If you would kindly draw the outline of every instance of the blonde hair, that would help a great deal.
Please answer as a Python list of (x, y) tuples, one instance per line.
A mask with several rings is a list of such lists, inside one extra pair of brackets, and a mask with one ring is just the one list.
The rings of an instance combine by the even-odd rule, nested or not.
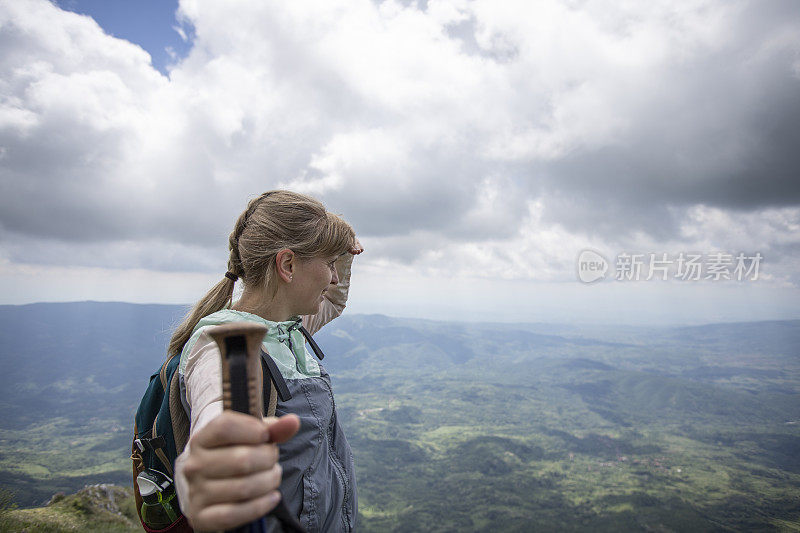
[[(280, 250), (289, 248), (301, 259), (336, 256), (349, 251), (355, 242), (355, 235), (351, 226), (338, 216), (327, 211), (322, 203), (311, 197), (290, 191), (276, 190), (267, 192), (249, 202), (247, 209), (240, 215), (229, 238), (229, 250), (228, 271), (239, 277), (245, 285), (253, 287), (265, 285), (275, 291), (277, 287), (275, 258)], [(172, 336), (168, 350), (168, 357), (179, 355), (200, 319), (231, 304), (235, 282), (224, 276), (190, 311)]]

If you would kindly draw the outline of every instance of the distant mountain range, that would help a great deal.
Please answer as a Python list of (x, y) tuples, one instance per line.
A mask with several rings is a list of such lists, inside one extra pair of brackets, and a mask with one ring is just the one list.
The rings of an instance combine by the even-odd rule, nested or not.
[[(314, 336), (327, 355), (323, 362), (332, 375), (339, 413), (356, 455), (363, 531), (528, 530), (534, 523), (544, 530), (670, 530), (798, 526), (800, 515), (800, 320), (655, 328), (585, 326), (564, 324), (457, 323), (345, 313)], [(109, 482), (129, 485), (129, 451), (134, 411), (151, 375), (163, 361), (169, 336), (188, 308), (182, 306), (79, 302), (0, 306), (0, 489), (13, 491), (20, 506), (40, 505), (58, 491), (73, 492), (88, 483)]]

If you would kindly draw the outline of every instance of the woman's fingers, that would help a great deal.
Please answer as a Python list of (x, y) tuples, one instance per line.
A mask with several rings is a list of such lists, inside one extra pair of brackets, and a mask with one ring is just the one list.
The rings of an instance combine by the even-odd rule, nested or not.
[(275, 507), (280, 500), (280, 493), (276, 490), (256, 499), (244, 502), (225, 503), (214, 505), (201, 509), (191, 521), (192, 527), (196, 530), (221, 530), (230, 529), (253, 521), (265, 515)]
[(197, 446), (204, 448), (211, 448), (241, 444), (256, 444), (269, 442), (269, 431), (267, 425), (261, 420), (252, 416), (233, 411), (227, 410), (212, 420), (193, 436), (191, 442), (192, 447)]
[[(188, 464), (184, 468), (187, 478), (193, 478), (197, 474), (204, 479), (233, 478), (269, 470), (277, 463), (279, 454), (277, 446), (273, 444), (262, 444), (258, 445), (240, 445), (221, 448), (204, 449), (200, 447), (192, 448), (192, 457), (187, 459)], [(201, 464), (203, 468), (195, 468), (193, 463)]]
[(260, 498), (270, 492), (279, 488), (281, 482), (282, 468), (276, 464), (273, 468), (248, 475), (234, 478), (208, 479), (202, 481), (202, 489), (194, 503), (202, 508), (217, 504), (232, 503), (241, 503)]
[(357, 238), (356, 238), (353, 246), (350, 250), (350, 253), (354, 255), (358, 255), (364, 251), (363, 247)]
[(225, 411), (202, 428), (191, 440), (191, 452), (184, 462), (184, 474), (187, 479), (204, 478), (208, 479), (243, 476), (272, 468), (278, 460), (278, 450), (276, 445), (267, 443), (282, 443), (292, 437), (300, 427), (299, 417), (292, 414), (281, 417), (260, 420), (251, 416), (229, 411)]
[(191, 439), (188, 456), (183, 462), (183, 473), (189, 485), (189, 508), (193, 509), (191, 520), (194, 529), (209, 530), (229, 529), (251, 521), (266, 514), (277, 504), (279, 497), (277, 490), (281, 483), (282, 469), (278, 463), (279, 453), (276, 443), (285, 442), (299, 430), (300, 422), (296, 415), (286, 415), (280, 418), (259, 419), (255, 417), (231, 411), (225, 411), (200, 429)]

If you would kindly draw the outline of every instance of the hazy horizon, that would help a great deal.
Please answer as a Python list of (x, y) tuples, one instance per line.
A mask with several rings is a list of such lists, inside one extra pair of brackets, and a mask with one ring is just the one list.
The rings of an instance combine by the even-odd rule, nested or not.
[[(728, 320), (699, 322), (695, 321), (677, 322), (609, 322), (585, 320), (560, 321), (552, 320), (489, 320), (477, 318), (473, 319), (466, 318), (460, 319), (432, 316), (392, 314), (378, 311), (371, 312), (363, 311), (356, 311), (347, 308), (342, 316), (383, 316), (388, 318), (414, 321), (425, 320), (444, 323), (458, 323), (471, 324), (536, 325), (580, 326), (599, 327), (603, 326), (624, 328), (629, 327), (665, 328), (682, 327), (696, 327), (743, 323), (800, 321), (800, 315), (746, 320)], [(141, 306), (157, 306), (190, 308), (194, 303), (133, 302), (118, 300), (78, 300), (44, 301), (6, 304), (0, 303), (0, 307), (19, 307), (41, 305), (75, 304), (88, 303), (111, 304), (125, 304)]]

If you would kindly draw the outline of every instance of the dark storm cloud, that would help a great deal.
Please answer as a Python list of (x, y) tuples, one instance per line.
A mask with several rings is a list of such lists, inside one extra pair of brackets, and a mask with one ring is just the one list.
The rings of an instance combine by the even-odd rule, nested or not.
[(676, 64), (659, 74), (652, 97), (639, 109), (629, 133), (609, 146), (576, 149), (555, 161), (531, 166), (529, 175), (540, 182), (554, 200), (546, 208), (547, 218), (574, 230), (586, 230), (618, 238), (634, 231), (645, 231), (658, 238), (676, 237), (685, 208), (699, 204), (748, 213), (769, 207), (798, 206), (800, 198), (800, 54), (780, 41), (788, 35), (797, 36), (800, 26), (796, 3), (757, 3), (742, 11), (731, 31), (737, 35), (733, 44)]

